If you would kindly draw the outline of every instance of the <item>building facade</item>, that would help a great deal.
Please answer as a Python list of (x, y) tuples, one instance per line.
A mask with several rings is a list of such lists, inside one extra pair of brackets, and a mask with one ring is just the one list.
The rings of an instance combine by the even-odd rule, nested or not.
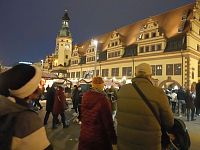
[(151, 65), (154, 79), (156, 85), (163, 88), (174, 85), (181, 86), (188, 88), (194, 83), (199, 81), (200, 73), (200, 0), (196, 0), (196, 2), (191, 4), (186, 5), (155, 16), (138, 21), (134, 23), (117, 29), (108, 33), (95, 37), (77, 45), (72, 45), (72, 37), (68, 25), (70, 20), (66, 11), (62, 21), (62, 27), (56, 39), (56, 48), (55, 53), (45, 59), (45, 64), (46, 68), (53, 69), (60, 65), (66, 67), (68, 80), (79, 80), (83, 78), (91, 78), (95, 75), (104, 77), (106, 79), (110, 79), (113, 81), (124, 82), (124, 83), (134, 77), (135, 71), (135, 66), (141, 63), (147, 63)]

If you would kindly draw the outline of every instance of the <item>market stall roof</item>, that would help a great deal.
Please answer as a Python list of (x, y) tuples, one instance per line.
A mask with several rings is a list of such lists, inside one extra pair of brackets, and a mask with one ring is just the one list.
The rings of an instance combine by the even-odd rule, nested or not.
[(77, 82), (82, 83), (91, 83), (92, 81), (92, 79), (81, 79)]
[(52, 73), (46, 72), (43, 71), (42, 74), (42, 78), (52, 78), (50, 79), (58, 78), (58, 76), (57, 75)]
[(54, 73), (62, 73), (67, 74), (67, 68), (62, 66), (56, 66), (58, 67), (54, 67), (51, 72)]

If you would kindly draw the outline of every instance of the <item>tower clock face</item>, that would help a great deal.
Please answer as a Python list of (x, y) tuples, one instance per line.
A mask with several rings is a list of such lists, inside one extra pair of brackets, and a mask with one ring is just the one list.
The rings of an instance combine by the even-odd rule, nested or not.
[(70, 48), (70, 45), (68, 44), (66, 44), (65, 48), (68, 49)]

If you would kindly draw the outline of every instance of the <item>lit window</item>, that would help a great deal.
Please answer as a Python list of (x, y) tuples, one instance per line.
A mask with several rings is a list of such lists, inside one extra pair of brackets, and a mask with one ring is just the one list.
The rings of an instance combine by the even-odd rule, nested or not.
[(132, 67), (123, 67), (122, 70), (122, 76), (131, 76), (132, 74)]
[(156, 75), (162, 75), (162, 65), (156, 65)]
[(108, 69), (102, 69), (102, 77), (108, 77)]
[(167, 64), (166, 67), (166, 75), (173, 75), (173, 64)]
[(174, 64), (174, 75), (181, 75), (181, 64)]
[(119, 76), (119, 68), (112, 68), (111, 76)]
[(80, 72), (76, 72), (76, 78), (80, 78)]
[(75, 72), (71, 72), (71, 78), (75, 78)]

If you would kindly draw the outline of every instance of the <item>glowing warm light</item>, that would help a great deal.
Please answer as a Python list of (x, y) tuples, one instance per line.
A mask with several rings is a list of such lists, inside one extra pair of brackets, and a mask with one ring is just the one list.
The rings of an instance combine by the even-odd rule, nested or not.
[(92, 42), (97, 48), (98, 41), (96, 40), (92, 40)]
[(122, 80), (126, 80), (126, 76), (124, 76), (123, 75)]

